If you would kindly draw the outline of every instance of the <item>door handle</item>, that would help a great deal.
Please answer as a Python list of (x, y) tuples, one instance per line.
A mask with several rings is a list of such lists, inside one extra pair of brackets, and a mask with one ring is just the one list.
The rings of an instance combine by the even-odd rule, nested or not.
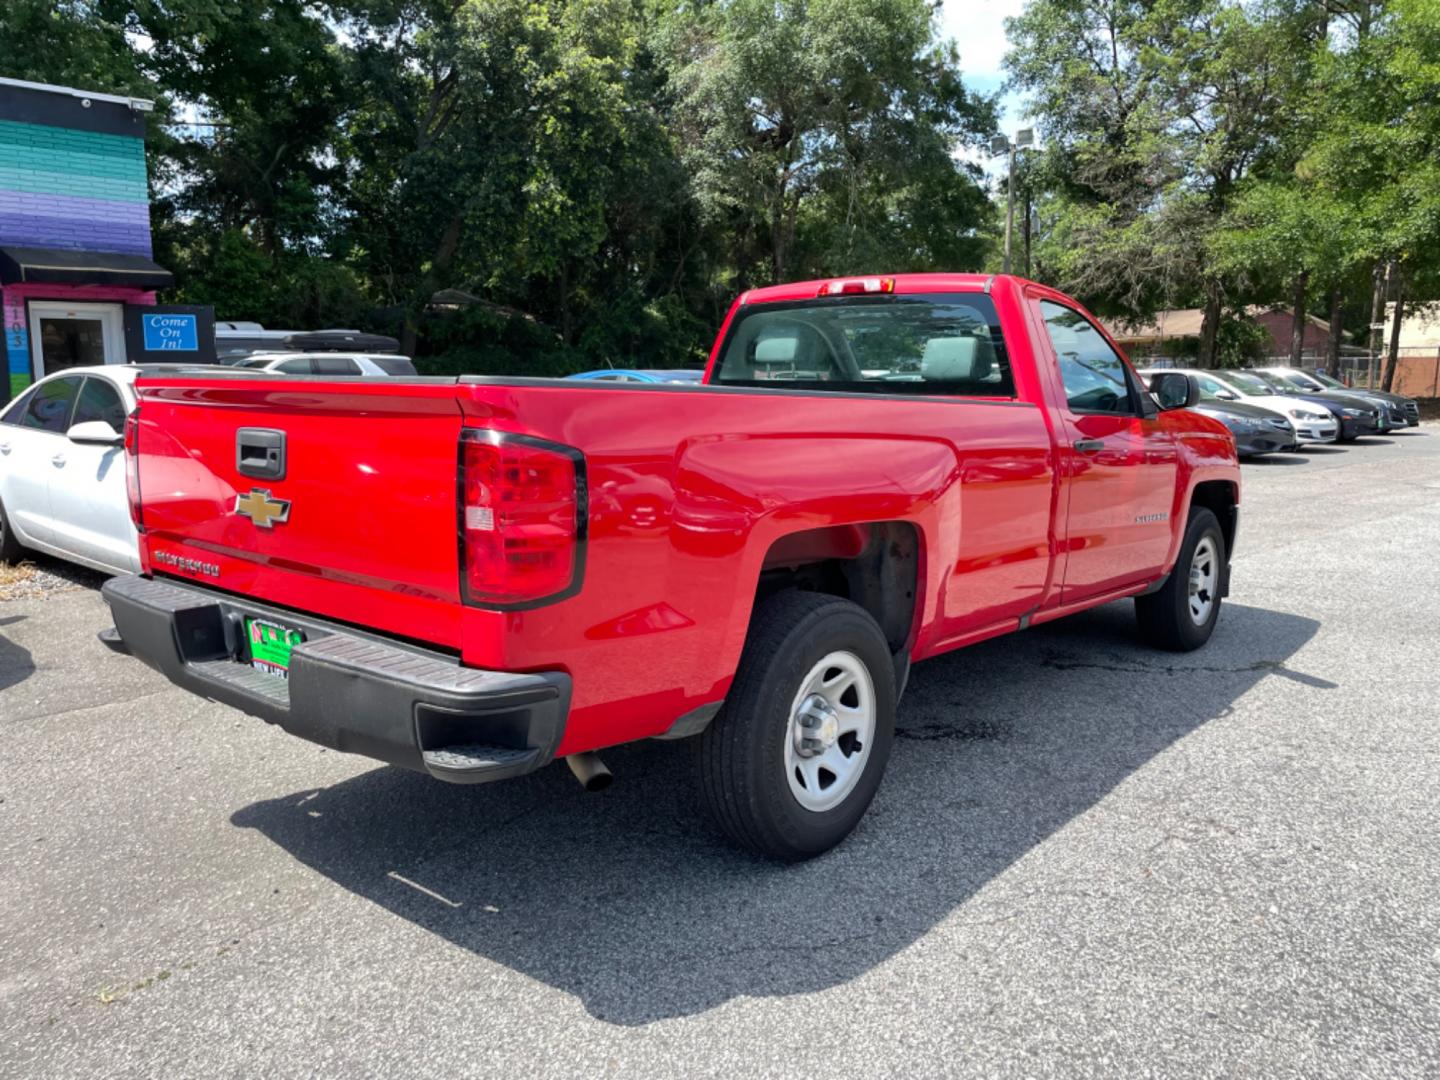
[(66, 462), (66, 458), (64, 454), (54, 454), (51, 459), (52, 463), (58, 466), (63, 466)]
[(1104, 449), (1105, 443), (1103, 439), (1079, 439), (1074, 442), (1073, 446), (1076, 451), (1082, 453), (1093, 453), (1098, 452)]
[(11, 442), (0, 443), (0, 453), (4, 453), (7, 454), (11, 452), (12, 446)]

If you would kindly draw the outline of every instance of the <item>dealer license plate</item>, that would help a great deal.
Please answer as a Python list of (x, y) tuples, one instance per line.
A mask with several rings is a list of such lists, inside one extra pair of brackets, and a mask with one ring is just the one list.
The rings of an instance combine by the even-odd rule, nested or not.
[(292, 648), (304, 641), (303, 633), (269, 621), (253, 618), (245, 618), (245, 624), (249, 644), (252, 666), (261, 671), (288, 678)]

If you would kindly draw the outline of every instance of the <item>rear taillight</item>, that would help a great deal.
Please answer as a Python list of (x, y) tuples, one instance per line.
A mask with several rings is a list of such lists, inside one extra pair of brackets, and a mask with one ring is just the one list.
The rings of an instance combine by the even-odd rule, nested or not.
[(142, 511), (138, 461), (139, 413), (138, 408), (126, 418), (124, 436), (124, 447), (126, 466), (126, 484), (130, 515), (138, 532), (145, 532)]
[(586, 510), (584, 455), (573, 448), (533, 438), (488, 430), (464, 429), (460, 446), (458, 498), (462, 595), (468, 604), (503, 608), (526, 607), (563, 598), (578, 590), (583, 569)]

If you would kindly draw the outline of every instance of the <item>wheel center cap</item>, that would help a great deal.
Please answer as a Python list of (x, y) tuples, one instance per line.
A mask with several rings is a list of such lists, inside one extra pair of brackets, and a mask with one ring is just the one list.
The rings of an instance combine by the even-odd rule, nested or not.
[(795, 738), (796, 751), (802, 756), (809, 757), (824, 753), (837, 741), (839, 733), (838, 714), (824, 697), (818, 694), (812, 694), (803, 701), (797, 715)]

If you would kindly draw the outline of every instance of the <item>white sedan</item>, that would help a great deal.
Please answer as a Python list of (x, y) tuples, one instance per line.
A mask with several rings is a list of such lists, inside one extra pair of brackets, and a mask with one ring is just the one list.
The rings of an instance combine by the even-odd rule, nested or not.
[(68, 369), (40, 380), (0, 413), (0, 561), (17, 562), (27, 549), (43, 552), (108, 573), (131, 573), (139, 571), (138, 543), (128, 504), (123, 443), (125, 422), (135, 405), (134, 381), (140, 369), (129, 364)]
[(1202, 400), (1235, 401), (1261, 408), (1285, 417), (1291, 422), (1301, 443), (1335, 443), (1341, 432), (1335, 414), (1327, 408), (1302, 399), (1280, 394), (1255, 375), (1238, 370), (1177, 369), (1146, 369), (1139, 373), (1147, 380), (1160, 370), (1177, 370), (1196, 378), (1200, 388)]

